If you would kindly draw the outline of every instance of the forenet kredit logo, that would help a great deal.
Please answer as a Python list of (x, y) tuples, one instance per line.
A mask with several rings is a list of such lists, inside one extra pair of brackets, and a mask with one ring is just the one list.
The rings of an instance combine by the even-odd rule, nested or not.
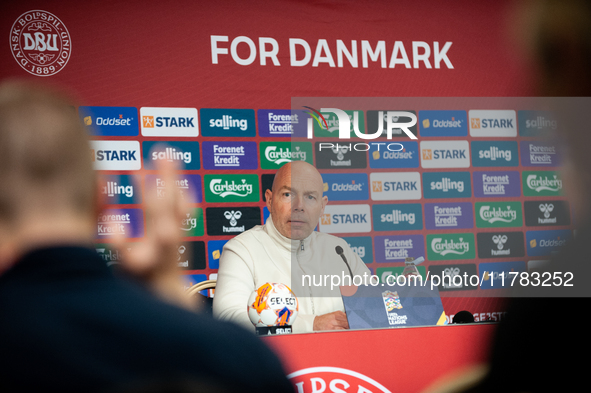
[(10, 32), (10, 46), (13, 57), (22, 68), (31, 74), (38, 76), (50, 76), (54, 75), (63, 69), (71, 57), (72, 45), (70, 35), (66, 27), (58, 17), (46, 11), (38, 10), (31, 10), (19, 16), (14, 23)]
[(312, 367), (293, 372), (287, 376), (296, 388), (298, 393), (331, 392), (384, 393), (390, 393), (392, 392), (378, 382), (361, 373), (347, 369), (335, 367)]

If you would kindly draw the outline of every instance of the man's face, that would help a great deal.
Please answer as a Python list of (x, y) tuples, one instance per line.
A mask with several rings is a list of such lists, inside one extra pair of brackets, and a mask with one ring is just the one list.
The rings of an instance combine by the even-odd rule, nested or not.
[(279, 171), (276, 176), (273, 187), (273, 192), (266, 190), (267, 206), (273, 218), (273, 222), (280, 233), (284, 236), (294, 240), (301, 240), (307, 237), (313, 232), (328, 201), (327, 197), (322, 195), (323, 187), (322, 178), (315, 168), (308, 164), (292, 163), (296, 165), (285, 164), (288, 166)]

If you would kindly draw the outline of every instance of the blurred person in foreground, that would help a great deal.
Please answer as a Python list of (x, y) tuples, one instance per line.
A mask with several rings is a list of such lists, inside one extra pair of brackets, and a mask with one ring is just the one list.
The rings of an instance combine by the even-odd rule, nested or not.
[[(221, 319), (233, 321), (254, 332), (254, 327), (249, 318), (246, 307), (250, 294), (267, 282), (283, 283), (293, 290), (299, 302), (299, 310), (293, 325), (293, 331), (297, 333), (327, 330), (343, 330), (349, 327), (338, 285), (332, 288), (330, 279), (326, 284), (314, 286), (326, 275), (332, 274), (340, 280), (341, 284), (352, 275), (362, 279), (370, 277), (369, 269), (357, 254), (352, 251), (345, 240), (331, 235), (315, 231), (328, 200), (323, 194), (324, 183), (320, 174), (316, 168), (303, 160), (284, 164), (276, 173), (271, 190), (266, 190), (266, 200), (270, 215), (264, 225), (257, 226), (235, 237), (226, 243), (221, 256), (213, 307), (214, 315)], [(334, 249), (340, 246), (351, 271)], [(304, 275), (311, 276), (310, 280), (304, 280)]]
[[(533, 61), (536, 88), (540, 97), (556, 97), (555, 106), (559, 126), (555, 137), (563, 144), (561, 173), (565, 192), (574, 211), (573, 220), (576, 228), (574, 238), (540, 273), (551, 274), (550, 286), (520, 285), (518, 281), (510, 294), (506, 316), (500, 323), (492, 340), (491, 353), (487, 363), (440, 387), (427, 391), (472, 393), (505, 392), (558, 392), (588, 390), (588, 358), (591, 348), (588, 323), (591, 300), (591, 218), (591, 122), (588, 118), (591, 102), (590, 98), (565, 100), (565, 97), (591, 97), (591, 2), (579, 0), (545, 0), (521, 3), (516, 14), (515, 26), (519, 38)], [(561, 285), (560, 276), (565, 283), (565, 271), (573, 274), (568, 286)]]
[[(114, 276), (93, 247), (100, 204), (99, 190), (91, 164), (87, 136), (70, 100), (61, 92), (29, 83), (13, 81), (0, 83), (0, 242), (0, 391), (77, 391), (152, 391), (155, 386), (191, 386), (195, 392), (292, 392), (293, 388), (287, 379), (277, 357), (254, 336), (237, 327), (195, 313), (183, 289), (182, 278), (176, 267), (176, 246), (180, 239), (178, 227), (181, 201), (173, 186), (166, 191), (164, 201), (146, 200), (146, 212), (154, 221), (154, 229), (137, 254), (130, 254), (121, 266), (137, 280), (127, 280)], [(168, 166), (162, 169), (168, 185), (174, 184), (174, 169)]]

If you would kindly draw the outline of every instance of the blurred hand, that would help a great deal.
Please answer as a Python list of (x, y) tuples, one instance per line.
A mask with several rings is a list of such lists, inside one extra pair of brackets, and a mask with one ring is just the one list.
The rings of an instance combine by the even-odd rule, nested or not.
[(349, 329), (347, 318), (345, 313), (341, 311), (335, 311), (327, 314), (316, 316), (313, 323), (313, 331), (330, 330), (342, 330)]
[[(144, 206), (149, 228), (148, 233), (143, 242), (134, 244), (130, 251), (125, 254), (120, 266), (128, 273), (144, 281), (160, 297), (169, 302), (194, 310), (196, 303), (191, 301), (184, 288), (184, 281), (177, 262), (177, 251), (182, 238), (180, 227), (186, 202), (183, 201), (179, 190), (175, 183), (178, 168), (175, 163), (162, 160), (155, 163), (159, 178), (163, 179), (164, 185), (163, 196), (158, 198), (155, 190), (147, 189), (145, 193)], [(115, 246), (120, 249), (125, 249), (126, 237), (118, 237), (115, 241)], [(147, 188), (154, 185), (147, 185)]]

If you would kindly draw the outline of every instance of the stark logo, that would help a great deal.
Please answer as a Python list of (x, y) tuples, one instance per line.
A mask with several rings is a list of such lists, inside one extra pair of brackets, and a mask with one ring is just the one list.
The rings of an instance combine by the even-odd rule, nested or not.
[(56, 74), (64, 68), (71, 56), (72, 45), (69, 33), (62, 21), (54, 15), (46, 11), (38, 10), (31, 10), (19, 16), (12, 26), (10, 33), (10, 47), (14, 58), (21, 67), (31, 74), (38, 76), (50, 76)]

